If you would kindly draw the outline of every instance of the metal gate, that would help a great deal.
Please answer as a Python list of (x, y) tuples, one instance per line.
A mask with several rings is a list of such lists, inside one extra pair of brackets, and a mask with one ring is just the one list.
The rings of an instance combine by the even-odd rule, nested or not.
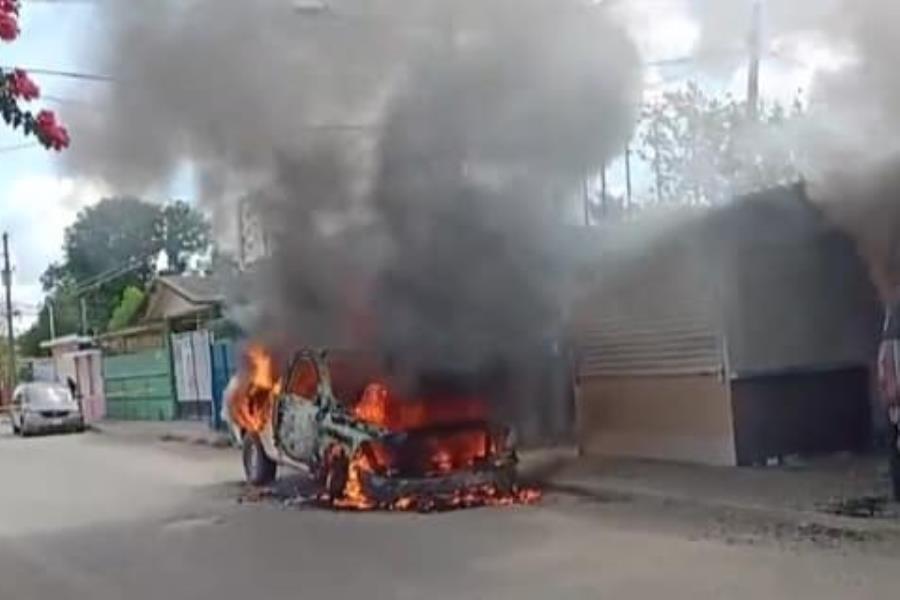
[(174, 406), (171, 381), (169, 356), (165, 349), (159, 348), (124, 354), (108, 356), (103, 359), (103, 372), (105, 388), (106, 416), (112, 419), (135, 420), (171, 420), (174, 416)]
[(225, 428), (221, 415), (224, 391), (231, 377), (237, 369), (235, 346), (234, 342), (227, 340), (215, 341), (212, 347), (212, 363), (213, 397), (212, 423), (214, 428), (221, 429)]
[(175, 382), (178, 417), (186, 419), (205, 419), (211, 415), (213, 398), (210, 341), (209, 331), (204, 330), (180, 333), (171, 335), (172, 354)]

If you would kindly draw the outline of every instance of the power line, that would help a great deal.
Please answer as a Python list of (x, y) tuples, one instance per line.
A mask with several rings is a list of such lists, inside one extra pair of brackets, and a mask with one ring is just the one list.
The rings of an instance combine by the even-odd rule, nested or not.
[(158, 252), (154, 251), (143, 256), (134, 258), (124, 264), (89, 278), (85, 281), (79, 282), (75, 290), (75, 294), (79, 296), (121, 276), (126, 274), (143, 266), (143, 261), (148, 260)]
[(13, 152), (38, 147), (40, 147), (40, 143), (36, 142), (28, 142), (5, 147), (0, 147), (0, 154), (10, 153)]
[(89, 102), (77, 99), (64, 97), (53, 95), (46, 94), (42, 94), (40, 98), (45, 101), (53, 102), (63, 104), (89, 104)]
[(61, 70), (46, 68), (37, 68), (15, 67), (7, 65), (0, 65), (0, 69), (7, 70), (21, 69), (26, 71), (31, 74), (50, 76), (97, 82), (112, 83), (116, 81), (112, 76), (74, 71)]

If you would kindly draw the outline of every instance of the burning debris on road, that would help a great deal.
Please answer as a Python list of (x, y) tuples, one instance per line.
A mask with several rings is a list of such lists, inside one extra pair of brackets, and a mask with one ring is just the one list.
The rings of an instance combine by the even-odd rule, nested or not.
[(390, 374), (380, 362), (355, 353), (306, 350), (298, 353), (283, 372), (277, 369), (277, 360), (260, 345), (251, 345), (246, 352), (243, 368), (227, 399), (230, 424), (243, 441), (244, 464), (248, 482), (258, 487), (273, 484), (278, 464), (300, 468), (310, 474), (316, 484), (314, 491), (290, 495), (289, 500), (347, 510), (435, 511), (482, 506), (500, 506), (535, 503), (540, 497), (539, 490), (521, 487), (516, 480), (516, 448), (510, 429), (491, 422), (487, 403), (472, 390), (466, 395), (451, 389), (436, 390), (427, 398), (412, 400), (400, 397), (389, 386)]

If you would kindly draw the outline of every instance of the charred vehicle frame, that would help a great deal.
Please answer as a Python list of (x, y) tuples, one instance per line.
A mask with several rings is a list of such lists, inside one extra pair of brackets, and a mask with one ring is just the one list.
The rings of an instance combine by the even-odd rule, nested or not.
[[(348, 403), (358, 398), (338, 398), (335, 393), (329, 361), (330, 351), (307, 349), (295, 354), (285, 370), (284, 387), (277, 385), (265, 407), (260, 431), (237, 428), (236, 434), (241, 436), (245, 474), (248, 482), (259, 487), (275, 481), (278, 464), (305, 470), (320, 484), (324, 493), (333, 500), (345, 497), (352, 487), (376, 504), (388, 504), (413, 495), (445, 496), (458, 493), (462, 490), (491, 488), (507, 494), (515, 487), (516, 454), (512, 430), (479, 417), (437, 420), (424, 426), (401, 430), (360, 416)], [(462, 461), (445, 457), (436, 461), (434, 448), (443, 440), (450, 440), (464, 432), (483, 447), (466, 453)], [(371, 393), (387, 394), (384, 387), (376, 387)]]

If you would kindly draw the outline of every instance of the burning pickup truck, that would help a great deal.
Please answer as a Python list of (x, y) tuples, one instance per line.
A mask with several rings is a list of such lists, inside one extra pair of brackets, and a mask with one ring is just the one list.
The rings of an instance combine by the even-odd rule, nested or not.
[(229, 421), (242, 442), (245, 474), (250, 485), (263, 486), (274, 482), (278, 464), (306, 470), (321, 487), (321, 499), (338, 508), (403, 510), (433, 507), (451, 508), (491, 504), (529, 503), (538, 499), (540, 493), (516, 486), (516, 453), (510, 429), (490, 421), (486, 404), (480, 396), (447, 389), (416, 400), (401, 399), (378, 374), (381, 370), (373, 361), (356, 354), (309, 349), (297, 353), (282, 372), (272, 357), (261, 346), (251, 346), (246, 353), (247, 363), (226, 398)]

